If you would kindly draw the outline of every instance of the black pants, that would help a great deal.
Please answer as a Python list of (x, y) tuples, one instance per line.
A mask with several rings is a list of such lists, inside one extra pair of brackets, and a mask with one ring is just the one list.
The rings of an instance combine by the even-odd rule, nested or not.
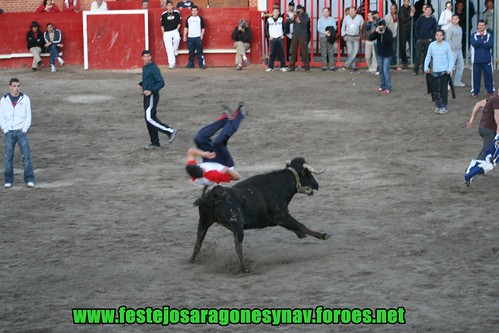
[(159, 100), (159, 94), (155, 93), (148, 96), (144, 96), (143, 102), (144, 104), (144, 113), (146, 124), (149, 134), (152, 146), (153, 145), (159, 146), (160, 144), (158, 135), (158, 131), (164, 133), (170, 137), (174, 130), (168, 125), (163, 123), (157, 118), (156, 114), (156, 110)]
[(438, 108), (445, 107), (448, 105), (448, 86), (449, 82), (448, 80), (448, 76), (445, 72), (443, 73), (435, 73), (429, 76), (430, 81), (430, 87), (432, 95), (432, 99), (435, 103)]
[(304, 63), (304, 68), (307, 70), (311, 69), (310, 68), (310, 60), (308, 50), (308, 40), (307, 36), (296, 36), (294, 35), (292, 39), (291, 46), (291, 53), (290, 68), (293, 69), (295, 68), (295, 64), (297, 60), (298, 48), (299, 46), (301, 54), (301, 57)]
[(416, 43), (415, 49), (414, 68), (414, 72), (418, 73), (421, 62), (425, 63), (424, 62), (424, 58), (425, 59), (428, 47), (431, 42), (430, 40), (426, 39), (418, 39)]
[(399, 51), (402, 62), (405, 66), (406, 64), (407, 66), (408, 60), (406, 52), (406, 44), (410, 39), (410, 29), (404, 30), (406, 29), (400, 29), (399, 43)]

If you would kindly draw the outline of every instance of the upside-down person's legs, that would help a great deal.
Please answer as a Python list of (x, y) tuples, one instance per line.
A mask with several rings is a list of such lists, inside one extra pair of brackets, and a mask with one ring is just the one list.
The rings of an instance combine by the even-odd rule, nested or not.
[(221, 129), (227, 124), (228, 120), (227, 115), (222, 115), (224, 116), (219, 117), (216, 121), (200, 129), (196, 135), (194, 141), (197, 147), (198, 148), (204, 151), (213, 151), (213, 146), (211, 138), (213, 136)]
[(222, 164), (229, 167), (234, 167), (234, 162), (230, 153), (227, 147), (228, 142), (232, 135), (236, 133), (241, 123), (245, 116), (241, 110), (241, 105), (237, 110), (233, 117), (227, 122), (220, 133), (213, 141), (213, 146), (217, 155), (216, 159)]

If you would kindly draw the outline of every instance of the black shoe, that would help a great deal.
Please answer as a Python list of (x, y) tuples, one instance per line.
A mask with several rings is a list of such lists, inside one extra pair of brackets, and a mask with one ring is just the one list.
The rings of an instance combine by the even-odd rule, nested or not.
[(198, 67), (201, 69), (206, 69), (206, 66), (203, 65), (203, 66)]
[(237, 65), (237, 71), (241, 71), (242, 69), (242, 65)]
[(290, 67), (289, 66), (287, 71), (290, 72), (295, 71), (295, 68)]
[(160, 145), (158, 144), (159, 145), (154, 145), (151, 143), (145, 146), (144, 147), (145, 150), (155, 150), (160, 149)]
[(32, 71), (36, 72), (37, 70), (37, 68), (32, 68)]
[(176, 129), (173, 129), (173, 132), (170, 134), (169, 141), (170, 144), (173, 143), (173, 142), (175, 139), (177, 131)]
[(183, 68), (194, 68), (194, 66), (187, 65)]
[(37, 64), (38, 66), (42, 66), (43, 64), (42, 60), (41, 62), (40, 60)]
[(418, 72), (417, 71), (413, 71), (411, 75), (413, 76), (417, 76), (418, 74)]

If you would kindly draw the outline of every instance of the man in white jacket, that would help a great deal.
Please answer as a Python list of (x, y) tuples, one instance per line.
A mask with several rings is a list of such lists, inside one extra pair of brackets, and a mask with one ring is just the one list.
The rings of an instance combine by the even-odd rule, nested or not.
[(29, 97), (20, 91), (20, 81), (16, 78), (12, 78), (9, 82), (10, 93), (3, 96), (0, 101), (0, 127), (5, 135), (5, 169), (4, 173), (5, 177), (5, 181), (4, 188), (11, 188), (14, 180), (14, 173), (13, 164), (15, 145), (18, 143), (23, 159), (24, 173), (24, 180), (27, 186), (31, 188), (35, 186), (35, 179), (30, 154), (30, 150), (27, 133), (31, 124), (31, 106)]

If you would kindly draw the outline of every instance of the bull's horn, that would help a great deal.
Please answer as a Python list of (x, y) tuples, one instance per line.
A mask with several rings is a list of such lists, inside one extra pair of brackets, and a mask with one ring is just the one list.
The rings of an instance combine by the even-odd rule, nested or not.
[(308, 164), (304, 164), (303, 167), (310, 171), (311, 173), (316, 174), (320, 174), (324, 172), (325, 170), (326, 169), (322, 169), (316, 170), (309, 165)]
[(285, 162), (287, 168), (291, 163), (291, 162), (292, 161), (288, 160)]

